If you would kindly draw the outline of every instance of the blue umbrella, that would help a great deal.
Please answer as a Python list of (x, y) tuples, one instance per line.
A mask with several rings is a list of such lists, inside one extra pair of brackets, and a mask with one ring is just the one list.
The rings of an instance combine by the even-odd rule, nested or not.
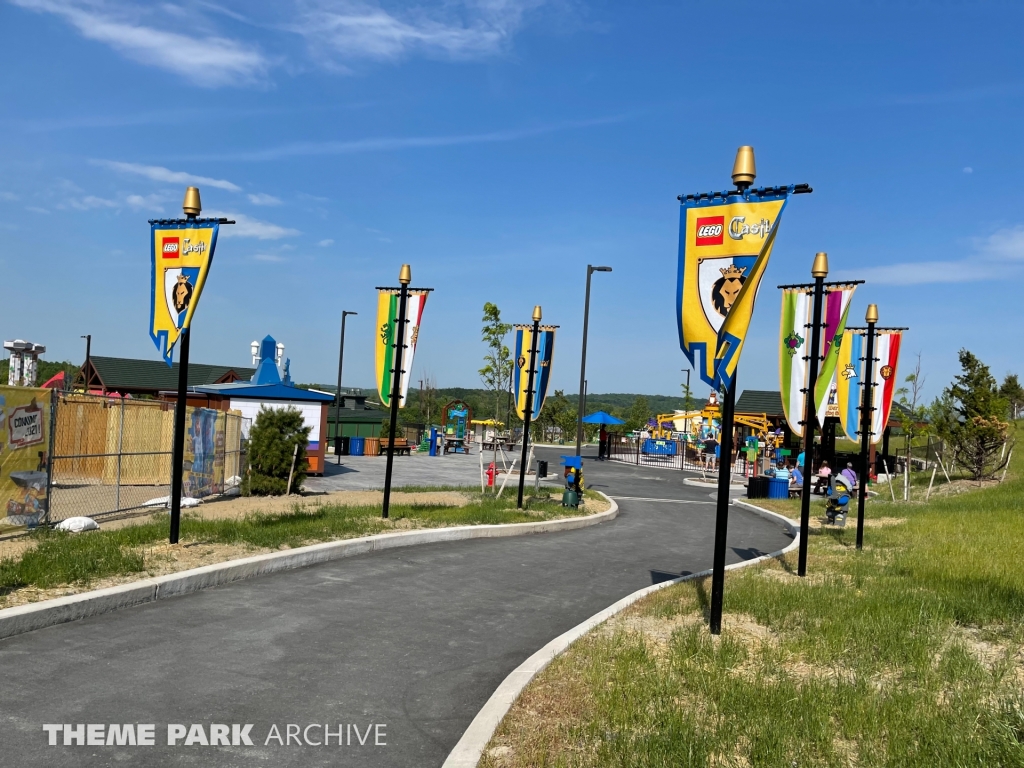
[(582, 418), (583, 423), (593, 424), (614, 425), (620, 425), (626, 422), (603, 411), (599, 411)]

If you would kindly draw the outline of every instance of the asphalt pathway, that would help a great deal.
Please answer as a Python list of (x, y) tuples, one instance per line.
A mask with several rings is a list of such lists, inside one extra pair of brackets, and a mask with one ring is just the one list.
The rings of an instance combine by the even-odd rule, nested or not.
[[(419, 768), (440, 765), (484, 702), (506, 675), (546, 642), (631, 592), (657, 582), (711, 566), (715, 507), (709, 490), (684, 485), (681, 472), (586, 461), (588, 484), (618, 499), (621, 512), (615, 521), (576, 531), (503, 539), (434, 544), (376, 553), (230, 585), (34, 632), (0, 642), (0, 746), (5, 766), (398, 766)], [(107, 737), (110, 724), (155, 724), (155, 746), (64, 745), (63, 733), (55, 733), (56, 746), (49, 746), (44, 723), (103, 725)], [(729, 532), (730, 562), (782, 549), (791, 539), (782, 527), (733, 506)], [(252, 726), (247, 734), (254, 746), (204, 746), (212, 737), (210, 724)], [(175, 746), (167, 746), (169, 724), (186, 730)], [(323, 740), (323, 723), (330, 724), (331, 746), (307, 744)], [(556, 464), (559, 450), (541, 451)]]

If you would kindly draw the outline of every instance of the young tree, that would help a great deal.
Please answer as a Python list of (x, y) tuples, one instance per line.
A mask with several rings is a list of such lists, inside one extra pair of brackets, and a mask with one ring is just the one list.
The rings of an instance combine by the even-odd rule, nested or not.
[(927, 409), (921, 401), (922, 390), (926, 379), (921, 372), (921, 354), (917, 353), (915, 369), (905, 377), (905, 385), (897, 390), (898, 402), (905, 408), (907, 413), (902, 420), (902, 429), (905, 440), (905, 448), (907, 479), (906, 492), (909, 497), (912, 462), (912, 455), (913, 439), (927, 432)]
[(1006, 401), (1008, 405), (1008, 410), (1010, 417), (1014, 421), (1018, 419), (1024, 407), (1024, 387), (1022, 387), (1016, 374), (1007, 374), (1000, 388), (999, 393)]
[(953, 450), (953, 461), (960, 464), (975, 481), (989, 477), (1005, 466), (1009, 452), (1003, 450), (1009, 435), (1009, 424), (1002, 420), (1007, 411), (1007, 402), (1002, 398), (988, 367), (966, 349), (961, 349), (959, 355), (962, 372), (934, 403), (931, 410), (936, 429), (941, 437), (949, 442)]
[(487, 390), (494, 393), (494, 419), (499, 420), (501, 395), (504, 391), (512, 368), (511, 354), (505, 343), (505, 338), (512, 328), (511, 324), (502, 322), (499, 307), (488, 301), (483, 308), (483, 317), (482, 338), (487, 346), (487, 352), (484, 357), (484, 366), (479, 371), (480, 378)]
[(630, 406), (626, 416), (626, 430), (633, 430), (641, 429), (647, 426), (649, 420), (654, 415), (651, 411), (648, 400), (645, 396), (638, 395)]
[(249, 467), (242, 484), (241, 491), (243, 495), (284, 495), (287, 491), (287, 483), (294, 455), (295, 460), (292, 490), (300, 490), (308, 469), (306, 454), (311, 427), (304, 426), (301, 412), (295, 408), (273, 409), (261, 407), (250, 433), (248, 456)]

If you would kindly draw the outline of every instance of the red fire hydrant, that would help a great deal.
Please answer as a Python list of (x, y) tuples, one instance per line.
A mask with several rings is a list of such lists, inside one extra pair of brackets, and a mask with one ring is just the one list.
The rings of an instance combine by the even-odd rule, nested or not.
[(495, 479), (497, 473), (495, 465), (492, 461), (488, 467), (486, 471), (487, 479), (487, 483), (488, 487), (493, 487)]

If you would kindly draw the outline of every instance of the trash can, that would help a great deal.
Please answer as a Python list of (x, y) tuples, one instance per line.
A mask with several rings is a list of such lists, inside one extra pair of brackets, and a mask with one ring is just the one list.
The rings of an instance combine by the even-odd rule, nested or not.
[(365, 438), (361, 437), (351, 437), (349, 441), (349, 453), (353, 456), (364, 456)]
[(544, 478), (548, 476), (548, 461), (544, 460), (538, 460), (537, 465), (537, 474), (538, 478)]
[(366, 437), (368, 438), (364, 438), (364, 455), (369, 456), (376, 456), (380, 455), (380, 438)]
[(350, 447), (350, 438), (347, 436), (342, 436), (340, 435), (335, 437), (335, 455), (340, 456), (345, 455), (349, 455)]
[(769, 487), (767, 497), (771, 499), (787, 499), (789, 495), (789, 484), (788, 479), (768, 478)]
[(753, 499), (768, 498), (769, 494), (768, 484), (769, 478), (765, 477), (755, 477), (749, 479), (747, 491), (747, 498)]

